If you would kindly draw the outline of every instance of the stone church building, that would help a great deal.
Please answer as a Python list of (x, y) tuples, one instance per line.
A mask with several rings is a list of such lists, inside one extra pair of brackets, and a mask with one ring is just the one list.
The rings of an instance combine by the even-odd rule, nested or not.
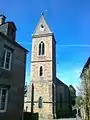
[(32, 53), (31, 60), (31, 81), (27, 91), (27, 96), (25, 96), (24, 109), (26, 111), (31, 111), (31, 105), (32, 87), (31, 88), (33, 82), (34, 87), (34, 99), (33, 108), (33, 112), (38, 112), (40, 117), (45, 118), (55, 118), (56, 116), (63, 117), (68, 117), (70, 114), (71, 108), (70, 99), (70, 95), (68, 86), (66, 85), (56, 77), (56, 42), (54, 34), (50, 29), (44, 18), (44, 16), (42, 15), (37, 25), (32, 37)]

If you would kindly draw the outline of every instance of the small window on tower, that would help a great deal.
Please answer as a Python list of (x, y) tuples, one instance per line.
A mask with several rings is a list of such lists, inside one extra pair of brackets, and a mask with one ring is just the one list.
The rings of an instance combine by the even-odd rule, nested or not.
[(41, 28), (45, 28), (44, 27), (41, 23)]
[(44, 31), (44, 26), (45, 25), (41, 24), (40, 29), (42, 31)]
[(44, 55), (45, 53), (45, 44), (41, 41), (39, 45), (39, 55)]
[(43, 76), (43, 68), (44, 67), (40, 66), (40, 76)]
[(41, 95), (39, 98), (38, 105), (39, 108), (42, 108), (43, 104), (42, 106), (43, 103)]
[(42, 55), (44, 55), (44, 43), (42, 43)]
[(39, 45), (39, 55), (41, 55), (41, 42)]

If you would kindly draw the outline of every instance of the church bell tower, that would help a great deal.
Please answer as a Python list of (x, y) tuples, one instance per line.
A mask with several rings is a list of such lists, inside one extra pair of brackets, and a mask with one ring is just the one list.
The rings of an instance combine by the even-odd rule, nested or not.
[(55, 88), (56, 70), (56, 44), (55, 40), (54, 35), (47, 24), (45, 20), (43, 15), (41, 15), (41, 17), (37, 25), (32, 37), (32, 48), (31, 65), (31, 82), (33, 83), (34, 87), (34, 112), (38, 112), (41, 117), (44, 118), (53, 118), (55, 113)]

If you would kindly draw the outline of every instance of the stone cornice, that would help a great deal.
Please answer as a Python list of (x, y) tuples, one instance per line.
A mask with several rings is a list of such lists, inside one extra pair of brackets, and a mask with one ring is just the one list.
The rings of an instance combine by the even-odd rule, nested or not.
[(40, 60), (42, 61), (38, 60), (40, 61), (31, 61), (31, 63), (40, 62), (52, 62), (52, 60)]
[[(52, 102), (47, 101), (43, 101), (43, 103), (54, 103), (55, 104), (57, 102), (53, 102), (51, 101)], [(31, 101), (25, 101), (27, 102), (23, 102), (26, 103), (31, 103)], [(34, 103), (38, 103), (38, 101), (34, 101)]]
[(53, 36), (55, 34), (51, 33), (46, 33), (48, 34), (42, 34), (36, 35), (32, 35), (32, 38), (37, 38), (44, 37)]

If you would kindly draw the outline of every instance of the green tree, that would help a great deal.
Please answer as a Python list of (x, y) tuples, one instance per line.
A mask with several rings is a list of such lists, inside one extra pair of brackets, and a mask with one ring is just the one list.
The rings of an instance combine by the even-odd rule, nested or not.
[(82, 96), (77, 96), (76, 99), (76, 105), (79, 109), (83, 103), (83, 99)]
[(84, 100), (85, 110), (86, 116), (86, 120), (90, 120), (90, 67), (86, 69), (84, 69), (84, 72), (83, 72), (81, 77), (82, 81), (81, 79), (82, 92), (83, 90), (82, 95)]

